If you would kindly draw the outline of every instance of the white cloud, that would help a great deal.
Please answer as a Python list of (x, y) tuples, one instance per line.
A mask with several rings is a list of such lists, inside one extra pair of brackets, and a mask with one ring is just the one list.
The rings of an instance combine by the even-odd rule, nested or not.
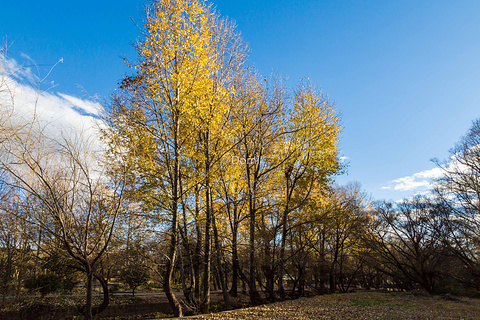
[(57, 135), (70, 133), (74, 134), (79, 133), (89, 136), (96, 134), (96, 128), (100, 121), (98, 117), (103, 110), (102, 106), (98, 103), (94, 101), (81, 99), (65, 94), (38, 90), (39, 77), (34, 74), (30, 68), (26, 68), (19, 64), (13, 59), (6, 58), (0, 51), (0, 112), (3, 113), (13, 109), (13, 121), (20, 123), (27, 123), (31, 121), (35, 118), (48, 127), (49, 134)]
[(350, 158), (346, 156), (342, 156), (339, 158), (340, 162), (344, 163), (350, 161)]
[[(397, 179), (392, 181), (394, 183), (393, 190), (400, 191), (409, 191), (417, 189), (423, 187), (427, 187), (429, 186), (429, 182), (425, 180), (417, 181), (416, 181), (414, 177), (410, 176), (406, 177), (405, 177)], [(393, 187), (386, 187), (390, 189)]]
[(390, 181), (387, 185), (380, 188), (386, 190), (403, 191), (401, 192), (410, 191), (414, 191), (416, 195), (420, 195), (428, 192), (433, 189), (433, 185), (434, 181), (440, 178), (444, 175), (446, 169), (447, 171), (460, 172), (467, 172), (468, 168), (464, 165), (455, 160), (455, 156), (452, 156), (450, 162), (444, 164), (442, 168), (438, 167), (418, 172), (410, 176), (407, 176)]
[(79, 109), (88, 115), (98, 116), (102, 112), (103, 108), (99, 103), (87, 100), (83, 100), (72, 96), (60, 93), (58, 93), (59, 96), (72, 104), (74, 108), (78, 108)]
[(431, 188), (434, 180), (442, 176), (442, 168), (433, 168), (416, 173), (410, 176), (407, 176), (393, 180), (386, 186), (384, 186), (381, 188), (385, 190), (406, 191), (420, 191), (417, 193), (422, 193)]
[(414, 174), (413, 177), (417, 178), (430, 179), (436, 179), (440, 178), (443, 174), (443, 169), (442, 169), (438, 167), (435, 168), (419, 172)]

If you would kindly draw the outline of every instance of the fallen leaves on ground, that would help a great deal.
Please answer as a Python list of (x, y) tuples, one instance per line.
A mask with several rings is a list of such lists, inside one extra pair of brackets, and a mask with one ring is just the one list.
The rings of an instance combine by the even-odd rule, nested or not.
[(230, 319), (273, 319), (277, 320), (288, 319), (386, 319), (392, 320), (397, 319), (407, 320), (412, 319), (480, 319), (480, 300), (476, 299), (461, 297), (454, 298), (438, 296), (415, 295), (407, 293), (391, 292), (359, 292), (355, 293), (325, 295), (281, 302), (249, 308), (198, 316), (194, 318), (199, 319), (225, 320)]

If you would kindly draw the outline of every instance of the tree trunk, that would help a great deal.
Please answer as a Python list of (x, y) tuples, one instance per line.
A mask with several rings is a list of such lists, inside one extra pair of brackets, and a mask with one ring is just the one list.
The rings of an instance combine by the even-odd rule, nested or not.
[(163, 288), (173, 312), (176, 317), (182, 317), (182, 310), (181, 306), (179, 302), (175, 296), (173, 290), (171, 286), (173, 276), (176, 257), (176, 253), (177, 245), (176, 247), (177, 237), (177, 220), (175, 214), (172, 224), (172, 232), (171, 236), (170, 245), (166, 266), (165, 274), (163, 284)]
[(181, 198), (183, 218), (183, 230), (181, 226), (179, 229), (182, 242), (186, 256), (188, 260), (188, 269), (190, 276), (190, 283), (188, 287), (186, 284), (186, 278), (184, 262), (182, 253), (179, 245), (179, 254), (181, 261), (181, 270), (182, 284), (184, 295), (186, 299), (189, 303), (194, 303), (194, 299), (192, 296), (193, 291), (196, 285), (194, 265), (190, 243), (188, 237), (187, 221), (186, 206), (183, 194), (183, 190), (182, 179), (180, 179), (180, 184)]
[(250, 272), (249, 279), (249, 292), (250, 298), (252, 305), (258, 305), (260, 302), (260, 296), (256, 288), (256, 273), (255, 250), (255, 210), (253, 204), (251, 204), (250, 213), (250, 224), (249, 255), (249, 274)]
[(92, 291), (93, 273), (92, 269), (90, 265), (87, 265), (86, 268), (87, 269), (86, 273), (87, 277), (86, 286), (86, 296), (85, 315), (85, 319), (87, 320), (91, 320), (93, 316), (92, 315)]
[[(176, 317), (182, 317), (182, 310), (181, 306), (175, 296), (173, 290), (171, 286), (174, 270), (174, 266), (176, 257), (176, 242), (177, 240), (176, 229), (174, 226), (171, 235), (171, 240), (168, 257), (166, 264), (166, 268), (165, 273), (163, 284), (163, 288), (168, 300), (173, 312)], [(176, 218), (175, 220), (174, 225), (176, 222)]]
[(280, 253), (279, 261), (278, 274), (278, 289), (281, 300), (285, 300), (285, 292), (284, 288), (283, 281), (285, 262), (285, 254), (287, 231), (287, 227), (289, 208), (289, 203), (291, 195), (290, 185), (289, 180), (289, 175), (287, 171), (285, 174), (286, 182), (285, 203), (285, 207), (283, 211), (282, 220), (282, 233)]
[(193, 260), (194, 275), (195, 279), (194, 281), (195, 285), (193, 289), (195, 299), (200, 299), (200, 266), (201, 262), (200, 259), (202, 243), (201, 238), (202, 238), (200, 226), (200, 222), (198, 218), (200, 213), (200, 207), (199, 203), (200, 191), (198, 185), (195, 188), (195, 218), (196, 236), (197, 240), (195, 245), (195, 249)]
[(287, 210), (285, 210), (283, 214), (282, 236), (281, 241), (280, 255), (279, 259), (278, 276), (278, 290), (280, 297), (281, 300), (285, 300), (285, 291), (283, 283), (284, 272), (285, 258), (286, 237), (287, 231)]
[(180, 167), (178, 138), (179, 130), (179, 120), (177, 115), (174, 120), (175, 127), (174, 134), (174, 162), (172, 188), (172, 199), (171, 210), (172, 215), (171, 230), (169, 250), (167, 259), (164, 279), (163, 284), (163, 288), (173, 312), (176, 317), (182, 317), (182, 308), (175, 296), (171, 286), (177, 252), (178, 230), (178, 217), (179, 193)]
[[(182, 290), (185, 297), (187, 301), (190, 301), (190, 296), (188, 288), (187, 288), (185, 276), (184, 264), (180, 242), (178, 242), (177, 247), (178, 245), (177, 250), (180, 262), (180, 268), (179, 266), (181, 285), (182, 283)], [(181, 228), (180, 230), (180, 234), (181, 232)]]
[(109, 293), (107, 281), (105, 280), (103, 276), (97, 273), (93, 273), (93, 276), (98, 280), (102, 287), (103, 293), (103, 300), (101, 304), (98, 307), (92, 308), (92, 315), (96, 315), (101, 313), (102, 312), (108, 307), (109, 303)]
[(234, 225), (232, 232), (232, 285), (230, 290), (230, 294), (235, 297), (238, 295), (238, 284), (239, 270), (238, 249), (237, 245), (238, 231), (238, 226), (235, 220)]
[(216, 253), (217, 267), (219, 275), (221, 287), (225, 305), (225, 307), (227, 310), (231, 309), (229, 296), (224, 273), (222, 266), (222, 253), (220, 244), (219, 240), (218, 231), (216, 226), (216, 222), (215, 217), (212, 217), (214, 236), (215, 245)]
[(304, 295), (305, 279), (305, 270), (304, 266), (300, 266), (298, 267), (299, 273), (298, 290), (298, 294), (300, 297)]
[(329, 279), (329, 289), (330, 293), (334, 293), (336, 288), (335, 277), (334, 273), (334, 269), (333, 266), (330, 270)]
[(255, 250), (255, 237), (256, 215), (256, 208), (255, 204), (256, 198), (256, 182), (254, 177), (253, 186), (250, 176), (250, 167), (248, 164), (248, 156), (246, 160), (247, 162), (247, 177), (249, 189), (249, 214), (250, 218), (249, 235), (249, 293), (252, 306), (253, 305), (258, 305), (260, 302), (260, 296), (256, 288), (256, 273)]
[(210, 200), (211, 194), (209, 177), (207, 176), (205, 184), (206, 184), (206, 213), (205, 232), (204, 255), (204, 266), (203, 289), (203, 297), (201, 309), (205, 313), (209, 312), (211, 296), (210, 298), (210, 288), (211, 266), (211, 237), (210, 235), (211, 231), (212, 213), (211, 202)]

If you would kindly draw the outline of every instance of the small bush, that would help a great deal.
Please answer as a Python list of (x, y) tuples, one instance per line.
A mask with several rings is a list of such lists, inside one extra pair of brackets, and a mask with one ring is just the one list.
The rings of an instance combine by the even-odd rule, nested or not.
[(24, 282), (24, 287), (31, 292), (32, 291), (38, 291), (41, 295), (43, 297), (48, 294), (54, 292), (62, 287), (62, 277), (57, 275), (53, 273), (40, 274), (40, 275), (29, 278)]

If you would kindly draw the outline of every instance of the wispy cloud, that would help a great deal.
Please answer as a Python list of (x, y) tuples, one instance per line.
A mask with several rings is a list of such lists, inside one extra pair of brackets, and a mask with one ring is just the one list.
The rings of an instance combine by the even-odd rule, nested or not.
[(61, 93), (57, 94), (66, 101), (70, 103), (75, 110), (84, 115), (93, 116), (99, 116), (103, 109), (103, 108), (99, 103), (87, 100), (83, 100), (72, 96)]
[[(0, 51), (0, 72), (1, 72), (0, 76), (15, 80), (15, 81), (23, 83), (28, 83), (32, 85), (39, 80), (38, 76), (32, 71), (31, 66), (25, 66), (20, 64), (14, 59), (8, 58), (3, 51)], [(29, 61), (34, 61), (31, 58), (24, 54), (21, 54), (23, 58)]]
[(21, 122), (27, 122), (33, 120), (34, 117), (38, 120), (48, 125), (52, 132), (81, 132), (88, 135), (93, 134), (98, 123), (98, 117), (101, 113), (103, 108), (100, 104), (94, 101), (77, 98), (63, 93), (42, 91), (38, 89), (40, 78), (28, 67), (23, 66), (13, 59), (9, 59), (3, 55), (0, 58), (0, 76), (3, 80), (3, 85), (0, 91), (0, 105), (2, 109), (0, 112), (5, 108), (13, 108), (14, 121)]

